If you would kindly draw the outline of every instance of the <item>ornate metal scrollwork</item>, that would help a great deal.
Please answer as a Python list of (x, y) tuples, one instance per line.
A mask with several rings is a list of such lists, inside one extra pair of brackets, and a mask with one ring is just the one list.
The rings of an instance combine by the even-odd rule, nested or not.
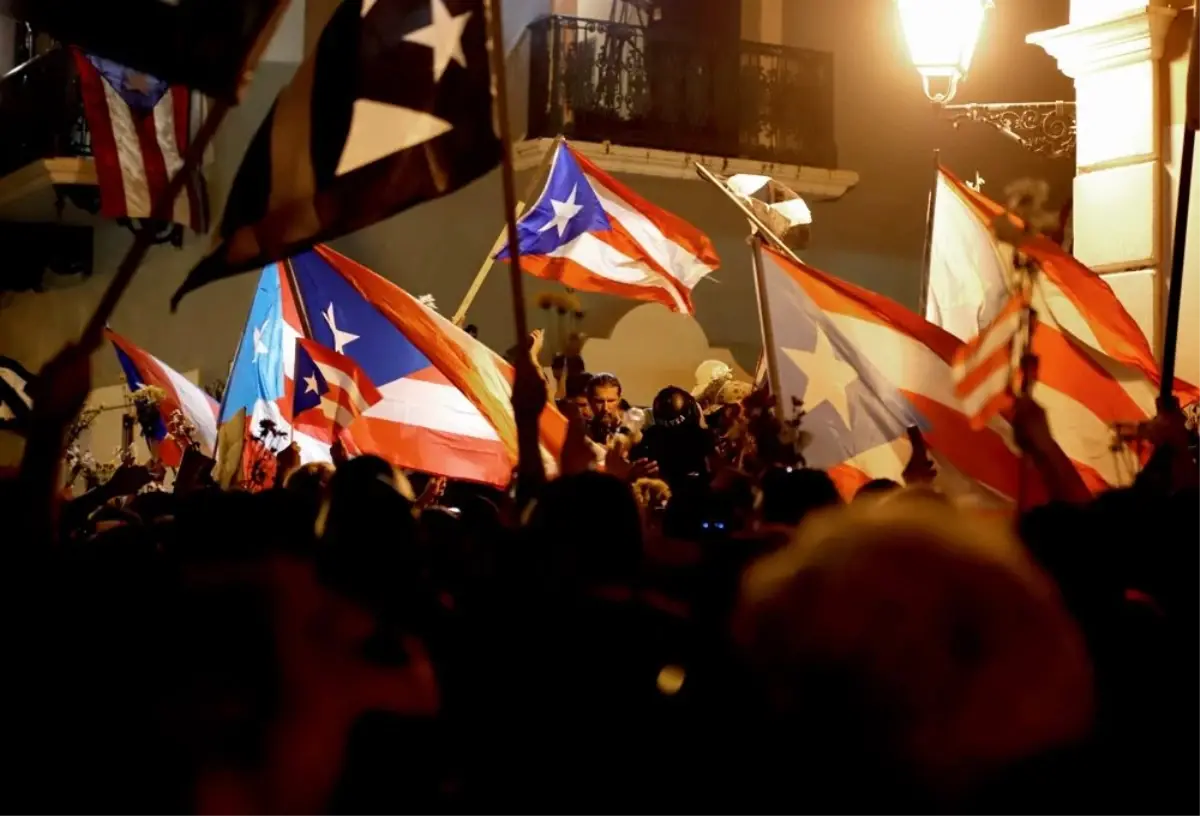
[(1076, 141), (1076, 107), (1074, 102), (1057, 102), (970, 104), (948, 105), (943, 107), (945, 114), (956, 128), (963, 121), (979, 122), (994, 128), (1033, 152), (1051, 158), (1066, 158), (1074, 153)]

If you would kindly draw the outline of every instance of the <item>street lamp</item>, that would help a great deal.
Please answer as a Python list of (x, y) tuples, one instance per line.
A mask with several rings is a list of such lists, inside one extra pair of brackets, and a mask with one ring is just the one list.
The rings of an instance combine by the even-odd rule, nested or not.
[[(930, 100), (940, 105), (948, 104), (956, 95), (958, 84), (966, 79), (986, 13), (991, 4), (990, 0), (898, 0), (898, 7), (911, 58), (922, 78), (925, 93)], [(945, 92), (935, 91), (934, 87), (944, 85)]]
[(957, 93), (958, 87), (967, 77), (987, 12), (992, 6), (992, 0), (897, 0), (897, 6), (911, 58), (921, 77), (925, 94), (956, 128), (963, 120), (987, 124), (1033, 152), (1052, 158), (1066, 158), (1074, 153), (1076, 128), (1074, 102), (997, 103), (949, 105)]

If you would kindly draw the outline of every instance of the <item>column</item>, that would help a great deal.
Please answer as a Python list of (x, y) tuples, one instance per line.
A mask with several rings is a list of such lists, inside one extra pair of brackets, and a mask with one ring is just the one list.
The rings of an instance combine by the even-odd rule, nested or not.
[(1160, 63), (1167, 32), (1177, 12), (1162, 0), (1071, 0), (1069, 25), (1029, 35), (1026, 41), (1038, 45), (1057, 59), (1060, 70), (1075, 80), (1077, 108), (1077, 174), (1074, 185), (1074, 252), (1077, 258), (1106, 279), (1156, 348), (1160, 348), (1162, 285), (1168, 269), (1164, 247), (1164, 172), (1162, 142), (1163, 103), (1161, 97), (1163, 73)]

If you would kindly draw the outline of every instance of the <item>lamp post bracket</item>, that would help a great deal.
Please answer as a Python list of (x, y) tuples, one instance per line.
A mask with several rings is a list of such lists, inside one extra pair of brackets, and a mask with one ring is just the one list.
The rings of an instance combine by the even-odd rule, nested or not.
[(942, 106), (943, 114), (957, 128), (962, 121), (979, 122), (992, 127), (1033, 152), (1051, 158), (1065, 158), (1074, 154), (1076, 139), (1076, 102), (989, 103), (968, 103)]

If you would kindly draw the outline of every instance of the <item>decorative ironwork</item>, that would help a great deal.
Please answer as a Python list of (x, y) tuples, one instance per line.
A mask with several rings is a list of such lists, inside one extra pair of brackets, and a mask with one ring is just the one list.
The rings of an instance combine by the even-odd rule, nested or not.
[(1076, 111), (1075, 102), (1057, 102), (970, 104), (948, 105), (942, 107), (946, 115), (956, 128), (963, 121), (979, 122), (994, 128), (1031, 151), (1052, 158), (1065, 158), (1074, 154), (1076, 139)]
[(77, 73), (69, 52), (62, 48), (54, 48), (31, 59), (0, 78), (0, 136), (0, 177), (40, 159), (54, 157), (91, 155), (90, 135), (84, 115)]
[(530, 25), (531, 58), (528, 136), (557, 136), (649, 148), (833, 168), (837, 163), (833, 124), (833, 58), (831, 53), (746, 42), (736, 45), (679, 38), (657, 25), (644, 26), (552, 15)]

